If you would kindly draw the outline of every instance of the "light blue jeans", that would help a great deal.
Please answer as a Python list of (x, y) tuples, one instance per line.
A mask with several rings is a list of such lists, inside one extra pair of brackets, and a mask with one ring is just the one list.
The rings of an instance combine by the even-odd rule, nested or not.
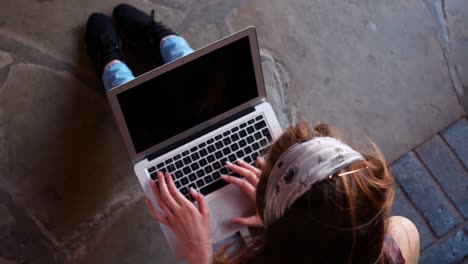
[[(189, 45), (185, 39), (179, 36), (170, 36), (163, 40), (160, 45), (160, 50), (163, 63), (167, 63), (189, 54), (193, 52), (193, 49)], [(128, 82), (134, 79), (135, 77), (132, 72), (125, 63), (121, 62), (117, 62), (104, 69), (102, 77), (102, 82), (106, 91), (107, 92), (113, 88)]]

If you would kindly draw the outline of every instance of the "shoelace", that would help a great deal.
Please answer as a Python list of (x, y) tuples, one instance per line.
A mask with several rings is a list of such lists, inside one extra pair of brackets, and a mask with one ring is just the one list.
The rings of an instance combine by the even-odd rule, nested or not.
[(118, 45), (112, 40), (108, 34), (101, 34), (100, 37), (100, 50), (103, 51), (110, 52), (119, 51), (120, 49)]
[(120, 56), (122, 57), (121, 49), (119, 47), (110, 37), (108, 34), (101, 34), (100, 37), (100, 53), (99, 51), (97, 58), (100, 65), (102, 62), (102, 58), (111, 53), (116, 52)]
[(163, 22), (157, 22), (154, 17), (155, 17), (155, 11), (153, 8), (150, 13), (151, 20), (145, 25), (145, 32), (150, 43), (151, 47), (159, 47), (159, 43), (155, 43), (155, 42), (159, 41), (155, 39), (154, 36), (156, 32), (160, 31), (161, 28), (165, 28), (165, 26), (161, 23)]

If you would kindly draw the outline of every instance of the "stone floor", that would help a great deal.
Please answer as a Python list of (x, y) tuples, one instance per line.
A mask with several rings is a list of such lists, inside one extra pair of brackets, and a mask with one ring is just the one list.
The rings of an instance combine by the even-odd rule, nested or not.
[[(284, 127), (302, 118), (313, 123), (320, 121), (336, 126), (359, 149), (369, 148), (368, 137), (377, 143), (393, 166), (414, 166), (422, 168), (413, 175), (399, 176), (397, 204), (419, 219), (424, 233), (423, 245), (424, 263), (439, 258), (443, 264), (466, 261), (466, 197), (466, 176), (455, 176), (456, 181), (461, 179), (462, 193), (452, 197), (451, 187), (443, 185), (446, 174), (431, 167), (431, 149), (440, 147), (462, 160), (466, 154), (459, 154), (444, 131), (463, 116), (468, 108), (468, 2), (464, 0), (401, 0), (397, 1), (337, 0), (229, 0), (132, 0), (128, 2), (148, 11), (155, 8), (157, 16), (186, 38), (195, 49), (253, 24), (257, 29), (268, 96)], [(87, 57), (83, 40), (86, 20), (90, 13), (98, 11), (110, 14), (113, 6), (121, 2), (109, 0), (2, 0), (0, 18), (0, 263), (174, 263), (157, 224), (152, 219), (142, 203), (143, 195), (140, 189), (92, 65)], [(418, 204), (418, 196), (424, 194), (425, 186), (430, 190), (435, 188), (441, 207)], [(453, 224), (441, 223), (430, 215), (435, 210), (444, 216), (443, 206), (448, 207), (447, 218), (452, 214)], [(412, 189), (417, 173), (428, 176), (427, 185)], [(453, 259), (452, 252), (444, 249), (459, 245), (463, 243)], [(132, 66), (138, 75), (148, 69), (137, 66), (133, 59)], [(461, 139), (466, 152), (466, 134)]]

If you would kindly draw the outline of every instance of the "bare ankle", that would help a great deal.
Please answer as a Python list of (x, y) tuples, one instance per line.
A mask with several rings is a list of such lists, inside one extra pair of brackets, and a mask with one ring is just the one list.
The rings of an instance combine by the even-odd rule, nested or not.
[(111, 65), (121, 62), (120, 60), (113, 60), (109, 62), (105, 65), (104, 70), (105, 70), (111, 66)]
[(177, 36), (175, 35), (169, 35), (161, 39), (160, 44), (160, 46), (163, 42), (163, 40), (164, 42), (167, 38)]

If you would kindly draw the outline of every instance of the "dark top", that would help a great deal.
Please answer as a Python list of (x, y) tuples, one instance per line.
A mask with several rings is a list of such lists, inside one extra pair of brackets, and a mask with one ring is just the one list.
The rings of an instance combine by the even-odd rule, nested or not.
[(405, 264), (406, 262), (399, 247), (396, 242), (390, 235), (386, 234), (384, 240), (384, 244), (383, 248), (385, 255), (392, 259), (393, 263), (398, 264)]

